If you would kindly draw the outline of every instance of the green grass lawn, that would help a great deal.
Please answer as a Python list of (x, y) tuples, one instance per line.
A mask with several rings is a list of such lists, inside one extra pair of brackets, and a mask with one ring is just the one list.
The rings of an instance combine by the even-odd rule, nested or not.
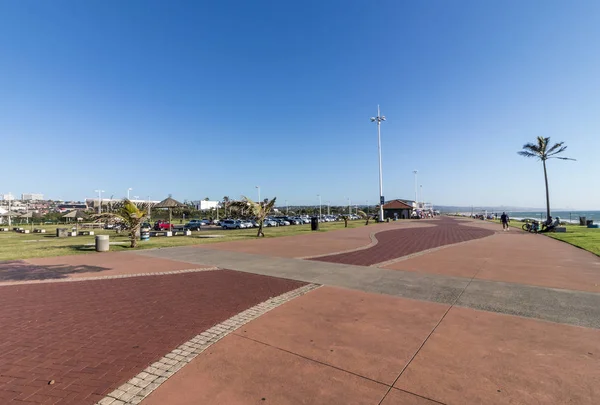
[[(564, 225), (567, 230), (565, 233), (558, 233), (554, 232), (546, 233), (544, 235), (555, 239), (560, 240), (593, 253), (600, 256), (600, 229), (588, 228), (584, 226), (570, 224)], [(521, 228), (524, 222), (511, 221), (510, 226)], [(500, 220), (494, 220), (490, 222), (500, 223)]]
[(567, 233), (548, 233), (546, 235), (555, 239), (563, 241), (593, 253), (600, 256), (600, 229), (588, 228), (583, 226), (573, 225), (567, 225)]
[[(34, 226), (38, 228), (45, 228), (47, 233), (38, 233), (22, 234), (11, 231), (7, 232), (0, 232), (0, 260), (13, 260), (66, 255), (83, 254), (94, 252), (95, 236), (82, 236), (63, 238), (56, 238), (56, 227), (70, 227), (70, 225), (50, 225)], [(256, 238), (257, 229), (225, 230), (216, 228), (194, 232), (189, 236), (163, 237), (154, 237), (147, 241), (138, 241), (138, 249), (144, 249), (179, 246), (204, 244)], [(279, 227), (269, 227), (264, 229), (265, 238), (270, 238), (311, 233), (310, 224), (304, 225), (294, 225)], [(105, 234), (110, 235), (110, 242), (123, 242), (123, 244), (109, 246), (111, 251), (121, 251), (132, 250), (129, 246), (129, 239), (125, 233), (117, 235), (115, 231), (94, 229), (95, 235)], [(320, 233), (344, 228), (344, 222), (320, 223)], [(348, 221), (348, 228), (353, 228), (365, 226), (365, 220)], [(211, 238), (201, 237), (208, 235), (223, 235), (218, 238)], [(30, 230), (32, 225), (18, 225)]]

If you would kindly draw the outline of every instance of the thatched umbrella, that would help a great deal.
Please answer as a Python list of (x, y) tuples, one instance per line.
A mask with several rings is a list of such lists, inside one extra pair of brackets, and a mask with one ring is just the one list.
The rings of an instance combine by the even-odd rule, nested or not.
[(7, 212), (0, 214), (0, 218), (2, 217), (6, 217), (8, 221), (8, 225), (11, 226), (11, 218), (20, 216), (20, 213), (13, 211), (7, 211)]
[(88, 216), (84, 211), (78, 210), (73, 210), (62, 216), (63, 218), (68, 219), (75, 219), (78, 221), (80, 221), (88, 217)]
[(175, 208), (181, 207), (185, 207), (185, 205), (175, 200), (169, 196), (169, 197), (164, 200), (153, 206), (153, 208), (167, 208), (169, 211), (169, 223), (173, 222), (172, 221), (172, 209)]

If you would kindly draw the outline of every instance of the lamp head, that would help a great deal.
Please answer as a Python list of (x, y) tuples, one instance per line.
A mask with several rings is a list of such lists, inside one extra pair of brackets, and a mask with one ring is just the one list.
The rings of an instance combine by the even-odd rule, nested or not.
[(372, 122), (374, 122), (376, 120), (375, 117), (371, 117), (370, 120)]

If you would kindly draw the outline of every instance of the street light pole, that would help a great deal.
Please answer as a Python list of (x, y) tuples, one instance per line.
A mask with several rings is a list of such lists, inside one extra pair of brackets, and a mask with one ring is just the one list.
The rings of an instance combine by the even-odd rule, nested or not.
[(381, 149), (381, 145), (380, 126), (381, 122), (386, 120), (385, 116), (381, 116), (379, 106), (378, 104), (378, 113), (377, 117), (372, 117), (370, 122), (377, 122), (378, 138), (378, 143), (379, 165), (379, 189), (380, 193), (379, 216), (379, 221), (382, 222), (383, 220), (383, 206), (384, 202), (382, 182), (382, 166)]
[(416, 208), (418, 208), (418, 195), (417, 184), (418, 184), (417, 180), (417, 176), (418, 170), (414, 170), (413, 173), (414, 173), (415, 183), (415, 200)]
[(348, 202), (348, 214), (351, 214), (351, 202), (349, 197), (347, 198)]
[(260, 185), (259, 187), (258, 185), (254, 187), (257, 189), (258, 189), (258, 202), (260, 205), (261, 200), (260, 189)]
[(327, 214), (328, 216), (331, 215), (330, 212), (330, 201), (327, 201)]
[(323, 218), (322, 217), (322, 204), (321, 195), (317, 195), (319, 198), (319, 219)]
[(423, 197), (423, 187), (424, 186), (420, 185), (420, 196), (422, 200), (422, 206), (421, 206), (423, 210), (425, 207), (425, 201)]
[(132, 188), (128, 188), (127, 191), (127, 198), (129, 201), (130, 197), (130, 191), (134, 190)]
[(98, 209), (98, 214), (101, 214), (101, 212), (102, 206), (101, 208), (102, 203), (102, 199), (101, 196), (103, 191), (104, 193), (104, 190), (98, 190), (100, 189), (94, 191), (98, 193), (99, 206)]

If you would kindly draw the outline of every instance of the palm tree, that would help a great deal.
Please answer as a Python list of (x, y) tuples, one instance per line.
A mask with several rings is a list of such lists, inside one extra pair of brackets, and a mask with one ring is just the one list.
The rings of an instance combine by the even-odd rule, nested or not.
[(262, 202), (255, 202), (246, 196), (240, 201), (233, 202), (246, 213), (251, 216), (254, 216), (259, 225), (257, 237), (264, 237), (263, 228), (264, 221), (266, 217), (270, 214), (274, 207), (276, 202), (276, 197), (270, 200), (266, 199)]
[(550, 206), (548, 182), (546, 163), (547, 159), (575, 160), (576, 159), (558, 156), (567, 149), (567, 146), (563, 146), (564, 142), (560, 142), (555, 144), (549, 148), (547, 147), (550, 143), (550, 137), (537, 137), (537, 143), (528, 143), (523, 146), (523, 150), (518, 152), (519, 155), (529, 158), (536, 158), (542, 161), (544, 172), (547, 212), (547, 218), (550, 218)]
[(225, 219), (227, 216), (227, 208), (229, 204), (230, 198), (228, 196), (224, 196), (223, 199), (223, 204), (225, 211)]
[(147, 207), (146, 209), (138, 207), (136, 204), (125, 198), (115, 213), (106, 213), (98, 214), (93, 217), (97, 220), (105, 220), (103, 219), (117, 220), (123, 223), (129, 231), (129, 236), (131, 243), (131, 248), (137, 247), (137, 235), (142, 225), (148, 214)]
[(361, 210), (360, 209), (357, 213), (361, 218), (366, 220), (365, 226), (366, 225), (368, 225), (371, 217), (368, 214)]

